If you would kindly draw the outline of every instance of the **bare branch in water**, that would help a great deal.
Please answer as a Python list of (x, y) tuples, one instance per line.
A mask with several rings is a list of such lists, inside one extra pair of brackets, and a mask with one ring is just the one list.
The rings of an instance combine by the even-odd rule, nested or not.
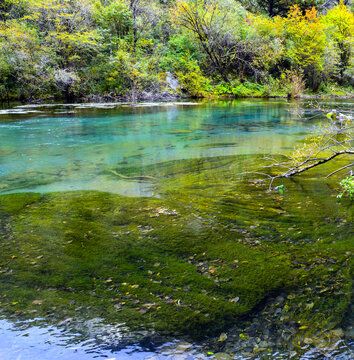
[[(278, 169), (274, 175), (260, 172), (246, 172), (249, 174), (253, 174), (265, 176), (265, 179), (257, 180), (259, 182), (264, 182), (269, 180), (269, 191), (273, 191), (273, 185), (275, 180), (283, 178), (289, 178), (329, 162), (336, 158), (354, 154), (353, 141), (353, 117), (349, 115), (345, 115), (341, 112), (332, 111), (326, 115), (329, 122), (318, 131), (316, 136), (311, 136), (303, 146), (294, 150), (291, 156), (287, 156), (288, 160), (282, 162), (272, 157), (268, 156), (263, 159), (273, 162), (271, 164), (262, 166), (263, 169)], [(354, 166), (354, 162), (337, 169), (325, 177), (327, 178), (341, 171)], [(318, 107), (316, 111), (323, 115), (324, 110)], [(286, 168), (282, 172), (281, 168)]]

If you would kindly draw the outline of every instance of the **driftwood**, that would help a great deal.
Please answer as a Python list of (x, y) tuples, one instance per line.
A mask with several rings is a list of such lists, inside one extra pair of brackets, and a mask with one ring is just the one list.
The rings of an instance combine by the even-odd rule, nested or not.
[(143, 181), (150, 180), (157, 180), (157, 178), (150, 176), (127, 176), (120, 174), (117, 172), (113, 170), (110, 170), (110, 172), (119, 177), (125, 180), (138, 180)]

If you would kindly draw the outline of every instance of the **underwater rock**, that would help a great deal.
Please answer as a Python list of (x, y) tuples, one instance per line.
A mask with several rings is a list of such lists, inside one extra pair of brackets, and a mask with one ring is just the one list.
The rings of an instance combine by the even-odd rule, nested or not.
[(220, 353), (222, 352), (214, 354), (213, 358), (216, 360), (232, 360), (232, 358), (229, 354), (225, 353)]
[(349, 326), (346, 330), (345, 332), (345, 336), (350, 339), (354, 339), (354, 326)]

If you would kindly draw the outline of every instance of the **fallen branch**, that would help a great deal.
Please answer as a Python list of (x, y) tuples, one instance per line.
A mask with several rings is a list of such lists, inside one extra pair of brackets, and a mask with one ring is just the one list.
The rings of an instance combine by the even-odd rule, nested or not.
[(127, 176), (120, 174), (117, 172), (113, 170), (110, 170), (110, 172), (119, 177), (126, 180), (142, 180), (140, 181), (149, 180), (157, 180), (157, 178), (150, 176)]
[(337, 157), (338, 156), (346, 154), (354, 154), (354, 151), (350, 150), (344, 150), (346, 151), (341, 151), (335, 153), (329, 157), (321, 160), (313, 164), (307, 166), (303, 168), (298, 168), (298, 167), (291, 169), (285, 173), (277, 176), (278, 177), (283, 177), (287, 178), (303, 172), (315, 167), (323, 164)]
[(327, 178), (335, 174), (336, 173), (337, 173), (347, 168), (354, 166), (354, 163), (351, 163), (351, 164), (344, 166), (341, 168), (334, 171), (325, 177)]
[[(272, 164), (263, 166), (262, 168), (278, 168), (277, 173), (273, 175), (257, 172), (252, 173), (267, 177), (256, 181), (261, 182), (269, 181), (269, 192), (277, 188), (273, 188), (273, 184), (276, 179), (287, 178), (297, 175), (324, 164), (342, 155), (354, 155), (353, 143), (354, 141), (352, 132), (353, 126), (352, 121), (354, 117), (345, 115), (337, 111), (332, 110), (332, 112), (327, 113), (327, 118), (329, 122), (326, 126), (320, 128), (321, 132), (316, 136), (311, 136), (302, 148), (297, 148), (294, 152), (292, 156), (288, 156), (288, 160), (282, 162), (268, 156), (265, 160), (271, 160)], [(327, 178), (337, 173), (354, 165), (354, 163), (340, 167), (325, 177)], [(302, 161), (297, 160), (299, 157), (303, 159)], [(328, 154), (329, 151), (334, 153)]]

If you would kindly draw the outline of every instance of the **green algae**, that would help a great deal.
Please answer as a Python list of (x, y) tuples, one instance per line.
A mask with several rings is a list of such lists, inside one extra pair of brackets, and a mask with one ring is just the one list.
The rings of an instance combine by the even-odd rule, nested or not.
[(160, 163), (151, 164), (142, 166), (116, 167), (104, 171), (105, 174), (112, 175), (111, 172), (113, 170), (125, 176), (148, 176), (160, 179), (169, 177), (178, 178), (178, 176), (188, 173), (199, 173), (205, 170), (211, 170), (221, 168), (234, 163), (238, 159), (243, 156), (237, 155), (239, 156), (220, 156), (209, 158), (188, 159), (167, 161)]
[(55, 173), (49, 173), (38, 171), (27, 171), (23, 173), (14, 173), (7, 176), (3, 176), (1, 179), (2, 183), (0, 185), (0, 193), (5, 192), (14, 191), (14, 190), (18, 191), (19, 189), (35, 187), (42, 185), (46, 185), (52, 183), (56, 181), (60, 178), (60, 175)]
[[(283, 308), (283, 320), (298, 323), (298, 331), (294, 338), (296, 342), (340, 325), (349, 307), (351, 296), (351, 273), (352, 205), (339, 201), (331, 195), (333, 182), (324, 183), (307, 176), (300, 180), (285, 182), (286, 193), (266, 193), (264, 188), (250, 185), (246, 175), (240, 174), (260, 162), (259, 156), (238, 156), (187, 161), (181, 160), (141, 168), (144, 175), (160, 177), (154, 188), (161, 198), (128, 198), (108, 193), (90, 192), (3, 195), (0, 199), (1, 234), (0, 243), (0, 273), (1, 310), (9, 314), (48, 317), (58, 322), (64, 318), (85, 318), (102, 317), (111, 322), (124, 323), (131, 329), (154, 329), (165, 333), (182, 334), (197, 338), (217, 334), (231, 326), (254, 309), (262, 300), (283, 290), (289, 295)], [(126, 176), (140, 175), (135, 168), (119, 169)]]
[[(143, 304), (152, 304), (148, 310), (150, 320), (157, 328), (179, 332), (190, 332), (197, 336), (206, 325), (210, 333), (229, 324), (238, 316), (248, 311), (272, 288), (279, 286), (288, 267), (271, 260), (265, 261), (267, 255), (235, 244), (233, 250), (241, 259), (252, 258), (252, 272), (245, 269), (233, 274), (233, 281), (223, 281), (199, 271), (194, 261), (185, 261), (191, 257), (203, 262), (204, 254), (199, 259), (194, 254), (207, 251), (213, 256), (222, 258), (224, 249), (215, 246), (220, 240), (209, 229), (198, 232), (196, 239), (188, 214), (178, 215), (161, 215), (157, 217), (155, 210), (168, 204), (144, 199), (140, 203), (114, 195), (101, 193), (71, 193), (46, 195), (29, 205), (24, 195), (5, 195), (3, 201), (15, 203), (26, 202), (18, 209), (25, 208), (9, 219), (12, 230), (11, 235), (2, 240), (1, 264), (3, 269), (10, 269), (3, 274), (2, 293), (12, 297), (17, 293), (7, 285), (15, 283), (22, 289), (27, 289), (26, 301), (17, 299), (16, 310), (23, 310), (35, 300), (42, 299), (43, 311), (49, 311), (51, 306), (60, 307), (54, 300), (61, 298), (63, 292), (72, 292), (75, 298), (77, 293), (93, 291), (100, 295), (108, 314), (115, 312), (113, 319), (129, 322), (125, 309), (129, 312), (129, 316), (140, 320), (144, 308)], [(119, 298), (118, 303), (125, 302), (119, 312), (109, 311), (109, 307), (115, 307), (111, 300)], [(242, 299), (236, 304), (227, 300), (239, 295)], [(48, 301), (48, 289), (57, 295)], [(264, 271), (272, 272), (273, 276), (265, 278)], [(174, 220), (172, 228), (170, 216)]]

